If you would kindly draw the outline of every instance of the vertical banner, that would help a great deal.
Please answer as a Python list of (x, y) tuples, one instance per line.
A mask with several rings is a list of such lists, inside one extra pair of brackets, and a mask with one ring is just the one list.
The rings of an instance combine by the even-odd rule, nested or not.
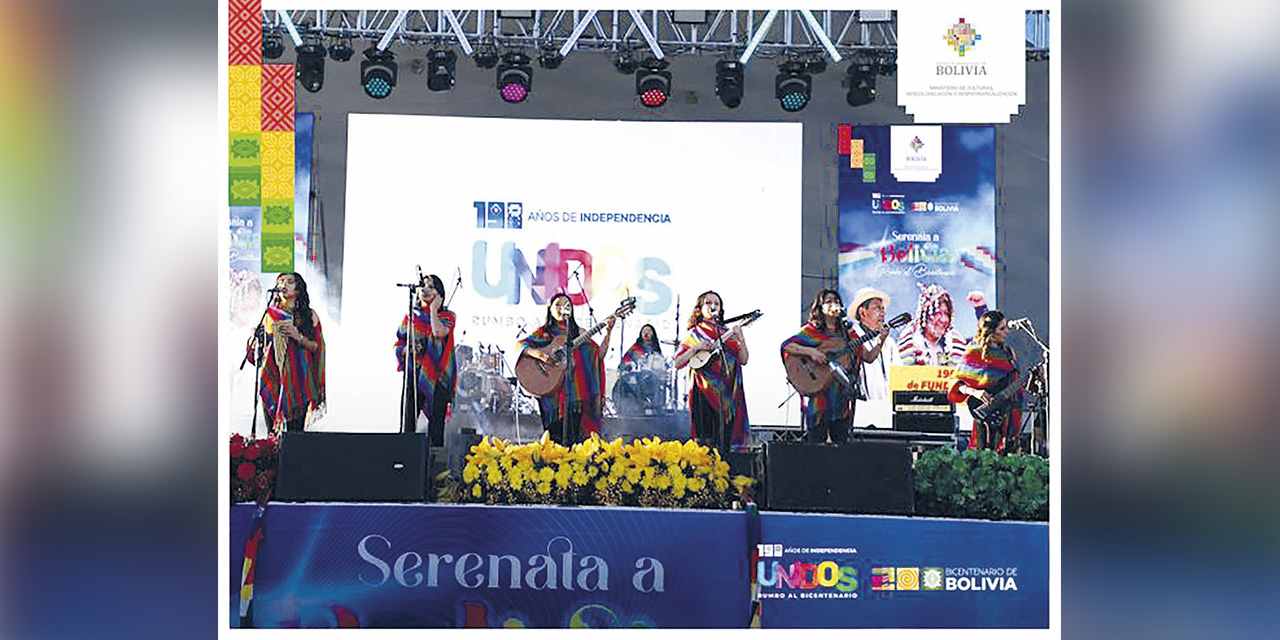
[[(950, 366), (977, 329), (976, 303), (995, 304), (995, 129), (991, 126), (938, 126), (850, 126), (847, 160), (839, 161), (839, 292), (851, 307), (857, 290), (870, 286), (890, 296), (887, 318), (908, 311), (914, 320), (893, 334), (903, 365)], [(888, 420), (888, 398), (875, 398), (862, 415)], [(926, 339), (939, 346), (936, 355), (924, 354)]]
[(265, 64), (262, 73), (262, 97), (261, 101), (263, 140), (262, 177), (262, 220), (261, 267), (263, 272), (278, 273), (294, 271), (294, 122), (295, 100), (294, 64)]

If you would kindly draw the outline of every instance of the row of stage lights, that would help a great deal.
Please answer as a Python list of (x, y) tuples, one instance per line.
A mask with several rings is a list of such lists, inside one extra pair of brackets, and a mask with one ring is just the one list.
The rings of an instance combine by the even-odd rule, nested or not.
[[(496, 69), (495, 92), (507, 103), (522, 103), (532, 90), (533, 71), (531, 58), (523, 52), (511, 51), (500, 54), (492, 44), (478, 46), (472, 58), (479, 68)], [(816, 55), (805, 58), (791, 57), (780, 62), (775, 80), (775, 96), (784, 112), (798, 112), (806, 107), (812, 96), (812, 77), (827, 70), (826, 60)], [(635, 76), (635, 93), (641, 104), (650, 108), (662, 107), (672, 94), (672, 74), (666, 70), (669, 62), (650, 57), (638, 61), (629, 50), (614, 57), (614, 66), (620, 73)], [(315, 93), (323, 88), (325, 56), (342, 63), (355, 55), (350, 43), (342, 40), (326, 48), (317, 38), (309, 37), (297, 47), (296, 76), (303, 89)], [(892, 53), (852, 61), (842, 80), (848, 104), (857, 107), (876, 101), (876, 76), (893, 74), (897, 68)], [(371, 47), (364, 51), (361, 63), (361, 83), (367, 95), (377, 100), (389, 97), (397, 83), (398, 65), (392, 52)], [(427, 89), (434, 92), (448, 91), (454, 86), (457, 55), (449, 48), (432, 48), (427, 52), (421, 72), (425, 73)], [(727, 108), (736, 108), (741, 104), (744, 88), (744, 66), (736, 60), (727, 58), (716, 63), (715, 94)], [(263, 39), (263, 54), (268, 59), (278, 59), (284, 52), (283, 38), (277, 33), (267, 33)], [(556, 50), (543, 50), (536, 59), (542, 69), (556, 69), (564, 60)]]

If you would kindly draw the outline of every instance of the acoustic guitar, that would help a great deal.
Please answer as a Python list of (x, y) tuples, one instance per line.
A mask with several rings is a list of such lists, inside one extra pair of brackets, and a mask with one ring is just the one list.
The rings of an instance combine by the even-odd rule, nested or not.
[[(827, 362), (823, 365), (806, 356), (783, 351), (783, 360), (788, 380), (801, 395), (814, 395), (825, 389), (836, 378), (841, 384), (852, 390), (856, 377), (854, 366), (855, 351), (868, 341), (877, 337), (880, 332), (873, 332), (856, 339), (848, 339), (838, 336), (827, 338), (816, 347), (827, 355)], [(911, 321), (911, 315), (904, 312), (886, 323), (888, 328), (895, 329)], [(849, 370), (854, 370), (854, 376), (849, 375)]]
[[(521, 354), (514, 367), (517, 379), (528, 392), (536, 396), (545, 396), (555, 392), (561, 387), (568, 365), (565, 346), (567, 337), (562, 333), (540, 350), (551, 355), (549, 363), (528, 355), (527, 351)], [(568, 347), (567, 351), (572, 352), (587, 340), (607, 326), (609, 318), (623, 318), (636, 308), (636, 298), (632, 296), (623, 300), (618, 309), (590, 329), (581, 333)]]
[(733, 328), (726, 328), (718, 339), (714, 341), (710, 349), (697, 351), (691, 358), (689, 362), (694, 369), (701, 369), (710, 361), (712, 357), (722, 349), (725, 337), (729, 335), (735, 327), (744, 327), (752, 323), (763, 315), (760, 310), (756, 310), (744, 315), (741, 320), (735, 322)]

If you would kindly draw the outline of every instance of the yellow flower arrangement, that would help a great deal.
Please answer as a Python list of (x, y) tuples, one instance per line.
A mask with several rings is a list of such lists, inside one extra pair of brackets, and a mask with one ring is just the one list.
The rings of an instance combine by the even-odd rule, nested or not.
[(570, 448), (552, 442), (545, 432), (539, 441), (518, 445), (487, 436), (471, 448), (459, 478), (451, 477), (439, 494), (452, 499), (493, 504), (583, 504), (704, 508), (729, 508), (733, 501), (749, 494), (754, 481), (742, 476), (730, 479), (728, 465), (716, 451), (693, 441), (664, 441), (656, 437), (637, 439), (626, 442), (619, 438), (606, 442), (595, 435)]

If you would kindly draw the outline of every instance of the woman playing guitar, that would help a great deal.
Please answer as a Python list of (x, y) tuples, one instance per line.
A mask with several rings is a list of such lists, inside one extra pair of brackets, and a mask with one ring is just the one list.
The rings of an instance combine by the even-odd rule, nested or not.
[[(848, 339), (850, 329), (844, 318), (845, 310), (839, 292), (825, 288), (816, 295), (810, 306), (808, 321), (797, 334), (782, 343), (781, 350), (784, 360), (796, 356), (807, 357), (815, 366), (827, 368), (829, 359), (840, 364), (843, 371), (857, 374), (858, 350), (849, 348)], [(847, 438), (852, 420), (855, 400), (854, 389), (833, 375), (825, 387), (813, 394), (803, 396), (802, 407), (807, 441), (815, 443), (826, 443), (829, 436), (832, 443), (841, 443)]]
[(714, 446), (723, 453), (727, 453), (731, 447), (745, 442), (748, 428), (747, 413), (741, 367), (747, 363), (749, 353), (739, 325), (730, 330), (724, 325), (722, 300), (715, 291), (707, 291), (699, 296), (689, 319), (688, 332), (677, 347), (674, 364), (677, 369), (683, 368), (701, 352), (716, 352), (703, 366), (691, 368), (691, 377), (694, 384), (689, 393), (689, 407), (691, 418), (691, 437)]
[(1018, 384), (1018, 366), (1016, 355), (1006, 342), (1009, 330), (1006, 318), (1000, 311), (988, 311), (980, 317), (977, 333), (967, 349), (959, 365), (953, 372), (948, 398), (952, 402), (968, 401), (970, 409), (974, 414), (974, 426), (968, 448), (989, 448), (1009, 454), (1015, 446), (1021, 422), (1022, 395)]
[[(603, 339), (599, 345), (590, 339), (583, 340), (570, 354), (568, 370), (562, 383), (554, 390), (538, 398), (539, 409), (544, 430), (548, 431), (552, 440), (568, 446), (581, 441), (590, 433), (598, 433), (601, 425), (604, 382), (603, 355), (607, 350), (616, 315), (612, 315), (605, 321), (607, 326)], [(527, 356), (550, 364), (555, 357), (555, 350), (577, 339), (581, 331), (574, 318), (572, 301), (565, 293), (558, 293), (548, 302), (545, 323), (521, 341), (521, 357)]]

